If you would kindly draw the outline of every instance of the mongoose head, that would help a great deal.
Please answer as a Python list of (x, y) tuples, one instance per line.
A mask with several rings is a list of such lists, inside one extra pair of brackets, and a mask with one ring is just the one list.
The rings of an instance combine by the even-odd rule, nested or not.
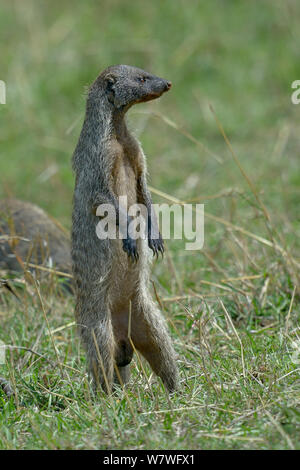
[(118, 65), (110, 67), (103, 71), (92, 85), (90, 89), (90, 95), (98, 94), (106, 97), (108, 103), (116, 109), (119, 110), (127, 111), (132, 105), (152, 100), (157, 98), (170, 89), (172, 85), (170, 81), (158, 77), (133, 66), (123, 65)]

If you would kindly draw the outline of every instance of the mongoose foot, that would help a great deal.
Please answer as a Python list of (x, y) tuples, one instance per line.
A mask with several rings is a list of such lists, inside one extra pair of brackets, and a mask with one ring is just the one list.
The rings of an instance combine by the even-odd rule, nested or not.
[(164, 243), (160, 233), (159, 235), (159, 238), (155, 239), (151, 239), (149, 236), (148, 243), (148, 244), (150, 248), (153, 252), (153, 256), (157, 255), (155, 256), (158, 258), (160, 252), (163, 258), (164, 250)]
[(136, 240), (133, 239), (128, 236), (126, 239), (123, 239), (123, 250), (127, 253), (129, 258), (134, 262), (137, 262), (139, 258), (139, 253), (138, 255)]

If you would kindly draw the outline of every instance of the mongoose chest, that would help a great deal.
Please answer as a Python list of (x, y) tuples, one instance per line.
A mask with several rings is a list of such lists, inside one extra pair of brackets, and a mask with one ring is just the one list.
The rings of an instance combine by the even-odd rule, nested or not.
[(117, 197), (122, 196), (127, 196), (127, 203), (128, 207), (133, 204), (137, 203), (137, 192), (136, 188), (137, 176), (137, 171), (135, 157), (131, 154), (129, 150), (122, 148), (118, 153), (117, 151), (113, 172), (113, 188), (114, 192)]

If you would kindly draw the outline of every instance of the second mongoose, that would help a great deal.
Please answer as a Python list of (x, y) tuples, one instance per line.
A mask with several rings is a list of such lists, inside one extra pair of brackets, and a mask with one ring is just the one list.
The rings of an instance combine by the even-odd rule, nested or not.
[[(149, 292), (149, 269), (152, 249), (154, 254), (163, 253), (163, 241), (160, 234), (153, 239), (151, 228), (157, 234), (157, 222), (151, 210), (152, 200), (146, 183), (146, 162), (142, 148), (126, 126), (125, 115), (132, 105), (156, 99), (171, 88), (170, 82), (132, 66), (119, 65), (109, 67), (101, 73), (88, 90), (85, 118), (78, 143), (73, 156), (73, 167), (76, 178), (73, 203), (71, 250), (76, 291), (76, 302), (75, 313), (80, 334), (87, 353), (89, 370), (95, 386), (99, 385), (109, 393), (114, 381), (128, 382), (129, 366), (135, 349), (145, 357), (154, 371), (163, 381), (169, 391), (173, 391), (178, 383), (178, 372), (175, 352), (164, 321)], [(122, 239), (99, 239), (95, 231), (98, 223), (97, 208), (102, 204), (111, 204), (115, 209), (118, 218), (125, 217), (128, 228), (130, 218), (119, 200), (119, 196), (127, 197), (128, 206), (137, 203), (142, 204), (147, 208), (148, 226), (147, 239), (133, 239), (127, 230)]]
[[(68, 235), (58, 222), (38, 206), (29, 202), (11, 198), (9, 199), (0, 200), (0, 269), (11, 272), (19, 272), (25, 269), (35, 270), (32, 265), (37, 265), (36, 271), (39, 275), (39, 280), (42, 274), (47, 274), (47, 268), (52, 268), (56, 271), (62, 272), (70, 275), (72, 270), (71, 265), (70, 240)], [(69, 277), (64, 286), (71, 289), (71, 280)], [(46, 268), (43, 272), (43, 267)]]

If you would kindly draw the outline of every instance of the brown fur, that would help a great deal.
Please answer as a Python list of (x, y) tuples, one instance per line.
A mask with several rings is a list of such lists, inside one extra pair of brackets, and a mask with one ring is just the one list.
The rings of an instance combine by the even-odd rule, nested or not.
[[(69, 238), (59, 224), (44, 211), (39, 207), (31, 203), (14, 199), (0, 200), (0, 234), (3, 238), (0, 241), (0, 269), (17, 272), (22, 270), (29, 263), (50, 267), (68, 274), (72, 272), (71, 262), (70, 243)], [(41, 278), (47, 273), (44, 271), (36, 270), (37, 275)], [(70, 288), (71, 283), (67, 282)]]
[(177, 387), (178, 374), (173, 347), (164, 321), (148, 291), (150, 256), (148, 245), (154, 253), (163, 252), (162, 238), (152, 239), (148, 233), (148, 240), (133, 240), (127, 235), (124, 240), (99, 240), (96, 235), (97, 218), (95, 214), (96, 207), (103, 202), (113, 204), (118, 215), (124, 214), (129, 224), (129, 219), (122, 206), (118, 204), (118, 196), (127, 196), (129, 205), (142, 202), (148, 209), (149, 228), (158, 226), (155, 218), (150, 216), (151, 198), (146, 181), (146, 160), (140, 145), (127, 129), (124, 117), (128, 109), (134, 104), (157, 98), (171, 87), (169, 82), (136, 68), (122, 65), (108, 68), (98, 77), (89, 90), (85, 120), (73, 158), (73, 166), (76, 176), (74, 199), (72, 238), (73, 269), (77, 290), (76, 317), (80, 333), (87, 352), (89, 367), (95, 385), (100, 384), (105, 390), (110, 391), (114, 374), (114, 366), (117, 365), (123, 382), (129, 378), (129, 364), (133, 354), (132, 344), (128, 336), (130, 305), (131, 309), (131, 328), (130, 337), (135, 347), (147, 360), (156, 374), (160, 376), (169, 390), (173, 390)]

